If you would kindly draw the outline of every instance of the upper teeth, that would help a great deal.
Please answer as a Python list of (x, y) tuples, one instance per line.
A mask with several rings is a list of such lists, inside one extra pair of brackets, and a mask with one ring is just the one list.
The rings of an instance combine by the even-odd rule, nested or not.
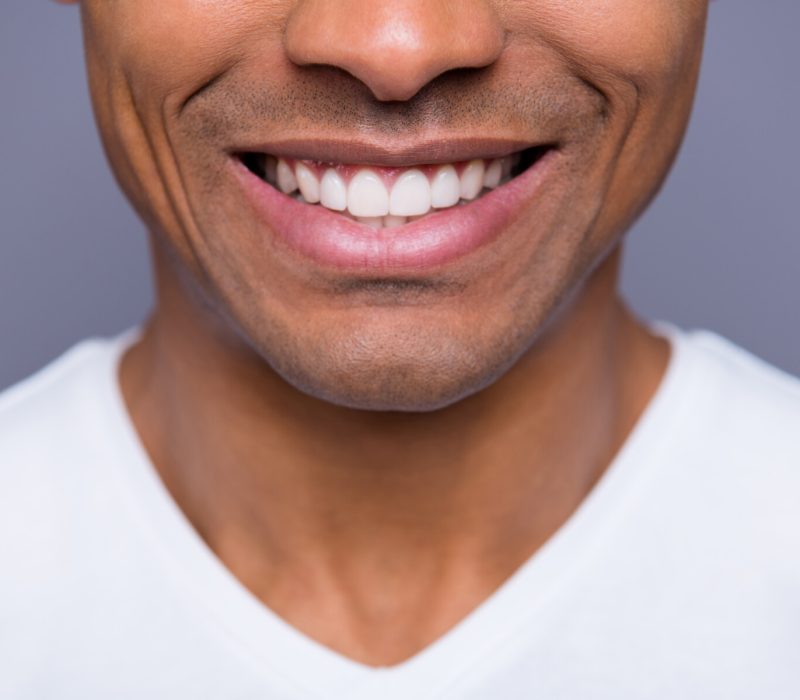
[(318, 203), (329, 209), (350, 214), (367, 225), (374, 227), (393, 227), (406, 223), (407, 218), (425, 215), (432, 209), (446, 208), (475, 198), (485, 189), (492, 189), (509, 179), (515, 156), (487, 161), (478, 158), (467, 163), (397, 169), (323, 165), (310, 161), (293, 161), (268, 157), (266, 164), (266, 179), (282, 191), (310, 204)]

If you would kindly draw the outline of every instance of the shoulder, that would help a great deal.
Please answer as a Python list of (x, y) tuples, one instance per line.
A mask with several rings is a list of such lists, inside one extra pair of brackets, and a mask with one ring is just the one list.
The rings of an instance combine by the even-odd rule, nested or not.
[(682, 401), (674, 406), (673, 434), (662, 436), (663, 466), (656, 484), (660, 496), (675, 509), (670, 518), (677, 514), (691, 531), (687, 536), (706, 554), (728, 542), (740, 565), (745, 561), (771, 572), (788, 567), (792, 569), (791, 580), (800, 582), (800, 563), (786, 561), (783, 553), (800, 548), (800, 424), (800, 381), (721, 337), (705, 330), (678, 334), (677, 349), (679, 360)]
[(706, 430), (710, 446), (724, 453), (734, 452), (740, 456), (751, 459), (757, 456), (760, 463), (769, 462), (791, 465), (800, 471), (800, 380), (773, 366), (723, 337), (708, 331), (694, 331), (684, 334), (681, 342), (691, 364), (698, 413), (699, 427)]
[(33, 561), (32, 553), (58, 550), (53, 545), (66, 539), (89, 518), (93, 511), (109, 460), (104, 443), (116, 362), (125, 341), (122, 337), (111, 340), (90, 340), (80, 343), (33, 376), (0, 394), (0, 554), (17, 562)]
[(115, 378), (118, 359), (126, 344), (124, 336), (112, 340), (91, 340), (82, 342), (30, 378), (0, 394), (0, 559), (3, 563), (0, 588), (0, 657), (10, 659), (11, 676), (0, 679), (0, 688), (28, 687), (31, 677), (28, 670), (42, 657), (44, 648), (60, 649), (68, 664), (76, 660), (68, 655), (90, 620), (99, 615), (108, 596), (123, 595), (117, 582), (134, 578), (136, 572), (126, 571), (127, 560), (119, 554), (132, 551), (128, 516), (114, 470), (124, 457), (124, 448), (115, 447)]
[(64, 449), (85, 437), (86, 422), (97, 409), (99, 395), (107, 376), (118, 342), (106, 340), (88, 340), (80, 343), (37, 373), (0, 394), (0, 474), (33, 466), (42, 460), (52, 461), (57, 454), (65, 458), (69, 456)]

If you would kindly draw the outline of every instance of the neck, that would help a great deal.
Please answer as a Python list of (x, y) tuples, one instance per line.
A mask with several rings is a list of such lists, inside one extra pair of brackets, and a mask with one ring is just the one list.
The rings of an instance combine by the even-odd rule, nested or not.
[[(488, 595), (563, 524), (602, 474), (653, 394), (666, 364), (666, 344), (651, 337), (625, 310), (616, 293), (617, 252), (602, 265), (536, 343), (505, 376), (490, 387), (448, 408), (425, 414), (367, 412), (338, 407), (307, 396), (286, 383), (247, 347), (214, 330), (185, 295), (160, 288), (160, 306), (141, 340), (124, 358), (120, 380), (134, 421), (166, 486), (203, 538), (242, 582), (291, 623), (350, 655), (375, 664), (398, 661), (442, 633)], [(337, 636), (317, 623), (321, 607), (336, 622)], [(400, 619), (409, 625), (407, 638), (397, 632)], [(374, 638), (378, 628), (388, 637)]]

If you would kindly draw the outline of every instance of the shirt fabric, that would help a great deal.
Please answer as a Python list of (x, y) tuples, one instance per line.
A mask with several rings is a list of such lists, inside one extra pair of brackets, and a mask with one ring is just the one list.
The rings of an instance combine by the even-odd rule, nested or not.
[(202, 700), (457, 700), (513, 699), (579, 700), (800, 698), (800, 383), (709, 331), (684, 332), (661, 325), (672, 346), (671, 360), (660, 388), (609, 468), (569, 520), (494, 594), (443, 637), (405, 663), (377, 670), (344, 658), (291, 628), (246, 590), (205, 545), (163, 486), (128, 417), (117, 381), (118, 360), (133, 336), (83, 342), (38, 374), (0, 396), (0, 697), (4, 700)]

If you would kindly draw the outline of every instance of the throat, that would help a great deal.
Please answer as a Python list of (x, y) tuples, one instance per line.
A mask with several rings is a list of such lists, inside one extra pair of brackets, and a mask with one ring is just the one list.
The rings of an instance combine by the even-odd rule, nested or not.
[(457, 625), (469, 619), (478, 607), (490, 600), (505, 581), (525, 561), (514, 562), (501, 568), (477, 569), (472, 560), (456, 555), (449, 557), (422, 547), (415, 552), (395, 551), (388, 543), (379, 554), (368, 560), (362, 555), (339, 556), (326, 566), (316, 565), (320, 560), (302, 562), (292, 559), (285, 564), (264, 570), (254, 570), (244, 561), (231, 569), (275, 613), (307, 636), (345, 657), (371, 667), (391, 667), (409, 660), (443, 638)]

